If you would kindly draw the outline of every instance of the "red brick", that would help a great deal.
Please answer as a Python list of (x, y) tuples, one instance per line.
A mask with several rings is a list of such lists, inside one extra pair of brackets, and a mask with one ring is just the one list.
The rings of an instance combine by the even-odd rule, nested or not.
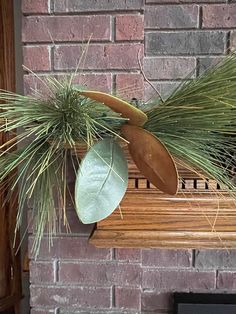
[(142, 265), (145, 266), (149, 266), (166, 267), (164, 268), (171, 267), (190, 267), (192, 263), (192, 251), (190, 250), (179, 250), (157, 249), (150, 249), (148, 250), (143, 250), (142, 253)]
[(42, 287), (36, 286), (31, 286), (31, 306), (43, 306), (47, 307), (52, 306), (64, 307), (67, 306), (79, 308), (81, 307), (85, 308), (89, 307), (94, 308), (108, 308), (112, 305), (110, 303), (111, 297), (111, 289), (108, 287), (87, 287), (85, 286), (81, 287), (63, 286), (65, 287), (47, 286)]
[[(137, 56), (139, 51), (141, 51), (140, 55), (142, 59), (143, 49), (143, 45), (139, 44), (105, 44), (107, 45), (99, 44), (90, 44), (84, 66), (84, 69), (96, 70), (97, 69), (119, 69), (123, 70), (134, 69), (138, 69), (139, 67)], [(64, 45), (62, 46), (57, 46), (55, 50), (55, 70), (74, 69), (78, 63), (82, 52), (82, 45)]]
[(103, 40), (110, 40), (111, 33), (110, 26), (111, 21), (109, 16), (94, 16), (42, 16), (41, 17), (35, 16), (28, 16), (23, 19), (23, 23), (22, 38), (23, 42), (50, 42), (65, 41), (70, 42), (87, 40), (91, 38), (92, 41)]
[(141, 308), (141, 291), (140, 289), (128, 288), (120, 287), (116, 287), (115, 290), (115, 303), (117, 308), (121, 309), (140, 310)]
[(55, 12), (78, 12), (111, 11), (117, 11), (121, 10), (123, 11), (138, 10), (142, 10), (144, 5), (144, 0), (118, 0), (120, 1), (114, 0), (101, 0), (97, 1), (91, 0), (69, 0), (71, 1), (66, 0), (62, 0), (60, 1), (55, 1), (54, 4), (54, 8)]
[(48, 13), (49, 11), (49, 5), (48, 1), (50, 0), (22, 0), (22, 12), (26, 14), (33, 13), (37, 13), (39, 14), (44, 13)]
[(119, 261), (136, 262), (140, 262), (141, 260), (141, 250), (139, 249), (116, 249), (116, 253), (115, 255), (117, 260)]
[(145, 313), (149, 311), (154, 313), (158, 313), (162, 310), (165, 314), (168, 310), (168, 312), (172, 313), (173, 309), (173, 294), (171, 293), (163, 293), (148, 291), (143, 291), (141, 301), (142, 305), (142, 309)]
[(213, 66), (215, 65), (224, 59), (224, 56), (220, 56), (222, 57), (202, 57), (198, 58), (198, 68), (199, 74), (201, 74), (209, 69)]
[(207, 290), (211, 290), (215, 289), (215, 271), (204, 272), (206, 271), (198, 271), (176, 270), (169, 270), (169, 271), (153, 269), (149, 268), (143, 270), (143, 279), (142, 288), (152, 288), (169, 291), (172, 290), (184, 291)]
[(236, 48), (236, 31), (231, 31), (230, 36), (230, 50), (233, 52), (235, 52)]
[(220, 271), (217, 278), (217, 287), (218, 289), (231, 290), (235, 290), (236, 288), (236, 272), (234, 271)]
[[(85, 86), (85, 87), (101, 91), (107, 92), (111, 92), (112, 84), (112, 75), (108, 73), (109, 74), (86, 74), (88, 73), (84, 74), (76, 75), (73, 81), (74, 84)], [(48, 84), (44, 85), (46, 84), (42, 83), (46, 81), (46, 75), (39, 75), (39, 77), (37, 77), (31, 74), (27, 74), (29, 75), (24, 75), (24, 90), (25, 94), (29, 95), (33, 95), (35, 90), (39, 91), (41, 93), (46, 97), (52, 96), (52, 92), (51, 94), (49, 87), (48, 89)], [(53, 75), (56, 77), (60, 80), (61, 79), (63, 79), (64, 75)]]
[(73, 82), (76, 84), (78, 84), (95, 90), (107, 92), (111, 92), (112, 88), (112, 76), (110, 73), (104, 74), (91, 74), (85, 73), (76, 76)]
[[(180, 82), (176, 82), (170, 81), (172, 82), (152, 82), (153, 85), (161, 95), (164, 98), (168, 97), (173, 90), (180, 84)], [(144, 85), (145, 87), (145, 96), (144, 100), (147, 101), (154, 100), (158, 100), (159, 98), (159, 96), (152, 86), (148, 83), (146, 81)]]
[(32, 71), (47, 71), (51, 70), (50, 57), (50, 48), (47, 46), (25, 46), (27, 47), (23, 47), (23, 64), (27, 67)]
[[(45, 259), (62, 258), (66, 259), (95, 260), (111, 260), (111, 249), (105, 249), (97, 248), (92, 245), (88, 244), (88, 237), (72, 237), (68, 236), (66, 237), (58, 237), (53, 239), (53, 245), (49, 251), (48, 242), (48, 238), (43, 238), (39, 254), (38, 259)], [(32, 243), (33, 239), (30, 236), (29, 247), (29, 254), (31, 251)], [(31, 254), (30, 257), (34, 257)]]
[(24, 94), (29, 95), (33, 95), (38, 92), (39, 93), (44, 95), (45, 97), (46, 98), (52, 95), (48, 87), (48, 86), (43, 83), (45, 80), (45, 75), (40, 75), (37, 77), (31, 74), (27, 74), (26, 76), (25, 74), (23, 78), (24, 82)]
[(146, 55), (161, 56), (166, 55), (170, 56), (189, 55), (194, 55), (198, 54), (205, 55), (212, 54), (217, 55), (225, 53), (226, 35), (226, 31), (218, 30), (205, 30), (203, 31), (168, 31), (170, 32), (162, 31), (154, 31), (146, 32), (145, 37), (145, 43)]
[(210, 268), (214, 269), (221, 268), (219, 269), (226, 268), (230, 268), (232, 269), (236, 267), (236, 251), (232, 249), (233, 250), (224, 250), (220, 249), (222, 250), (197, 250), (195, 256), (195, 267), (198, 268)]
[[(74, 190), (75, 176), (72, 172), (69, 174), (70, 167), (72, 168), (74, 166), (70, 165), (70, 161), (67, 166), (67, 172), (66, 179), (67, 177), (68, 190), (66, 196), (66, 209), (69, 210), (70, 210), (73, 208), (74, 211)], [(38, 97), (36, 94), (35, 97), (38, 98), (42, 99), (48, 98), (45, 96), (51, 97), (55, 97), (55, 91), (47, 89), (44, 94), (42, 91), (37, 90)], [(31, 209), (33, 208), (34, 204), (33, 200), (31, 199), (30, 199), (27, 204), (28, 208)], [(58, 202), (58, 197), (59, 196), (55, 195), (54, 201), (55, 203), (55, 205), (58, 209), (59, 200)], [(48, 86), (51, 84), (46, 81), (45, 76), (41, 76), (40, 79), (37, 80), (43, 79)], [(39, 96), (40, 91), (41, 92), (41, 96)], [(76, 165), (76, 161), (75, 159), (75, 163)], [(68, 192), (70, 189), (70, 193)], [(41, 82), (42, 84), (44, 83), (42, 82)], [(33, 95), (33, 90), (32, 93)], [(60, 205), (61, 207), (61, 202)], [(78, 217), (77, 220), (78, 222)], [(46, 89), (46, 85), (45, 88)]]
[(131, 100), (132, 98), (143, 99), (144, 95), (144, 82), (143, 75), (141, 74), (117, 74), (116, 77), (116, 93), (121, 97), (128, 100)]
[(121, 15), (116, 17), (116, 37), (115, 37), (117, 41), (128, 40), (143, 40), (144, 38), (144, 19), (143, 15), (139, 15), (135, 14), (137, 15)]
[(56, 313), (56, 309), (54, 310), (45, 310), (35, 309), (31, 309), (31, 310), (30, 314), (55, 314)]
[(198, 13), (199, 9), (197, 5), (173, 5), (169, 6), (163, 5), (157, 6), (145, 6), (145, 28), (158, 29), (170, 29), (193, 28), (198, 28)]
[[(86, 73), (74, 75), (73, 84), (82, 86), (96, 90), (108, 92), (111, 92), (112, 86), (112, 73), (97, 74), (99, 73), (92, 74)], [(28, 94), (32, 94), (33, 90), (38, 90), (45, 94), (45, 96), (53, 96), (49, 89), (46, 80), (47, 75), (43, 75), (34, 76), (30, 74), (24, 76), (24, 80), (25, 92)], [(52, 75), (60, 81), (62, 81), (65, 77), (69, 77), (65, 74), (57, 74)], [(71, 177), (71, 173), (69, 178), (70, 182), (74, 182), (74, 178)], [(46, 86), (44, 83), (42, 82), (46, 82)]]
[(35, 261), (31, 261), (30, 264), (30, 282), (33, 283), (53, 283), (55, 280), (55, 276), (56, 268), (55, 270), (56, 265), (53, 261), (49, 262), (43, 262)]
[[(75, 210), (71, 208), (69, 211), (67, 207), (67, 218), (70, 230), (70, 234), (71, 234), (79, 236), (83, 235), (89, 237), (94, 227), (93, 225), (87, 225), (80, 222)], [(66, 233), (68, 236), (68, 231), (64, 225), (62, 225), (59, 233), (66, 236)]]
[[(76, 213), (74, 209), (68, 209), (67, 207), (67, 218), (69, 226), (69, 233), (67, 228), (64, 224), (62, 220), (61, 222), (61, 226), (57, 227), (59, 228), (57, 235), (58, 236), (62, 236), (62, 235), (66, 236), (71, 235), (81, 236), (85, 236), (89, 237), (90, 233), (91, 234), (94, 227), (93, 225), (86, 225), (80, 222)], [(28, 218), (29, 226), (28, 233), (32, 233), (34, 232), (32, 220), (32, 210), (28, 210)], [(44, 231), (47, 232), (47, 231), (48, 230)]]
[(144, 71), (148, 79), (153, 80), (165, 80), (182, 79), (189, 75), (196, 67), (196, 59), (192, 57), (186, 57), (188, 58), (182, 57), (145, 57), (144, 60)]
[(224, 4), (222, 5), (207, 5), (203, 6), (203, 27), (206, 28), (229, 28), (236, 27), (236, 5), (234, 4), (230, 5), (228, 4)]
[(59, 281), (62, 283), (74, 283), (84, 285), (99, 285), (108, 286), (113, 284), (117, 285), (128, 286), (126, 285), (135, 286), (139, 286), (141, 282), (141, 268), (137, 265), (120, 264), (112, 263), (107, 263), (99, 262), (98, 264), (85, 262), (83, 263), (60, 262), (59, 267)]

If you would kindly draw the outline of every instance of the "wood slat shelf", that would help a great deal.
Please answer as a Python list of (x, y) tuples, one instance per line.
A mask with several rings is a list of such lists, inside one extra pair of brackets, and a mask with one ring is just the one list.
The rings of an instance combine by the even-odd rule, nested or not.
[(120, 247), (153, 248), (157, 247), (168, 248), (236, 248), (236, 206), (235, 202), (230, 195), (219, 187), (213, 180), (205, 181), (194, 173), (180, 167), (179, 169), (179, 191), (177, 195), (171, 196), (165, 194), (159, 191), (154, 187), (141, 175), (129, 156), (129, 183), (127, 192), (120, 205), (123, 218), (121, 215), (119, 208), (109, 217), (98, 223), (96, 228), (90, 239), (90, 243), (98, 247)]

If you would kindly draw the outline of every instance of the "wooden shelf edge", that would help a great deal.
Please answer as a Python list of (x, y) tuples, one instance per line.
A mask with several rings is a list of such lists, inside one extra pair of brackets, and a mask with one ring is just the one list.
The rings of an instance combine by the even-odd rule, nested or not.
[(214, 249), (218, 248), (225, 249), (229, 249), (236, 248), (236, 232), (184, 232), (149, 231), (140, 232), (140, 230), (125, 231), (107, 230), (102, 230), (96, 229), (89, 240), (90, 243), (99, 248), (170, 248), (179, 249), (183, 248), (192, 249)]
[(4, 311), (14, 306), (18, 303), (20, 302), (23, 297), (21, 294), (15, 294), (13, 295), (12, 295), (2, 299), (0, 299), (0, 312)]

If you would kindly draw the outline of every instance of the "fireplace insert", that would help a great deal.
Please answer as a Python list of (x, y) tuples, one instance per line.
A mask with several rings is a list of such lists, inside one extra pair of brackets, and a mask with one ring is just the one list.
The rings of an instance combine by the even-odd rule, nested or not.
[(199, 293), (201, 294), (189, 293), (174, 293), (174, 314), (236, 314), (236, 294), (207, 294)]

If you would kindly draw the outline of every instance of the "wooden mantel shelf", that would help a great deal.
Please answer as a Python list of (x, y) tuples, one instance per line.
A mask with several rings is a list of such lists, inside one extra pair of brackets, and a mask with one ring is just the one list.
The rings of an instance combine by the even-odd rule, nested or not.
[(156, 189), (144, 178), (143, 178), (130, 159), (129, 164), (129, 172), (130, 174), (128, 190), (121, 204), (122, 220), (119, 208), (109, 217), (98, 223), (96, 228), (89, 241), (97, 247), (142, 248), (154, 248), (158, 247), (167, 248), (236, 248), (236, 205), (234, 200), (213, 181), (206, 182), (189, 171), (185, 169), (179, 169), (180, 180), (179, 181), (179, 193), (175, 196), (171, 196), (163, 194)]

